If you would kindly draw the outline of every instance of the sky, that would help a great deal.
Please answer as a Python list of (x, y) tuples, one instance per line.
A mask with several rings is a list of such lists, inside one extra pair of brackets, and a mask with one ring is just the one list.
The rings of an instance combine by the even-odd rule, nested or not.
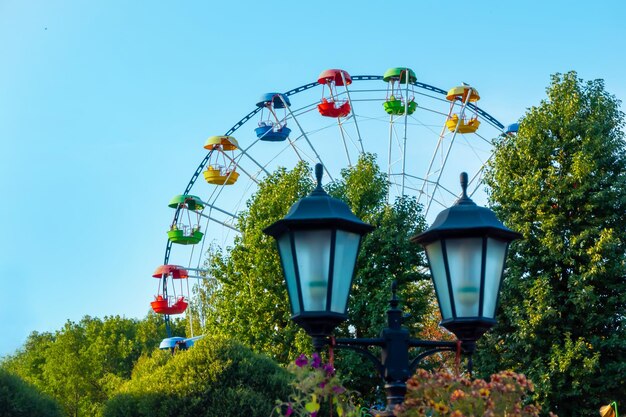
[(143, 318), (157, 287), (150, 274), (162, 261), (172, 211), (166, 204), (173, 195), (181, 193), (206, 152), (201, 148), (206, 137), (220, 134), (253, 109), (259, 95), (269, 91), (284, 91), (316, 80), (322, 69), (343, 68), (353, 74), (382, 74), (388, 67), (407, 66), (415, 71), (419, 81), (446, 89), (465, 81), (480, 89), (480, 106), (505, 124), (514, 122), (543, 98), (552, 73), (574, 70), (585, 80), (604, 78), (606, 89), (623, 101), (626, 97), (624, 42), (626, 38), (626, 3), (618, 1), (575, 2), (555, 1), (501, 2), (412, 1), (398, 4), (350, 0), (334, 3), (280, 1), (186, 2), (97, 0), (63, 1), (0, 0), (0, 218), (5, 219), (5, 234), (0, 243), (0, 356), (10, 354), (22, 345), (31, 332), (56, 331), (68, 320), (115, 315)]

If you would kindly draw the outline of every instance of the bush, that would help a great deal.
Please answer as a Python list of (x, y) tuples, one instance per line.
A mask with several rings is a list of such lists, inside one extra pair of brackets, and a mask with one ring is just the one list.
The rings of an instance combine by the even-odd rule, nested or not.
[(38, 391), (35, 387), (27, 383), (16, 375), (10, 373), (4, 369), (0, 368), (0, 408), (3, 417), (27, 417), (31, 416), (44, 417), (60, 417), (62, 416), (60, 407), (52, 399)]
[(151, 357), (140, 360), (130, 381), (121, 386), (117, 394), (106, 403), (102, 413), (102, 417), (128, 417), (157, 416), (195, 417), (232, 416), (267, 417), (271, 413), (276, 398), (285, 397), (289, 392), (290, 375), (269, 358), (255, 353), (237, 342), (217, 336), (206, 336), (187, 351), (181, 351), (172, 356), (165, 352), (155, 352)]

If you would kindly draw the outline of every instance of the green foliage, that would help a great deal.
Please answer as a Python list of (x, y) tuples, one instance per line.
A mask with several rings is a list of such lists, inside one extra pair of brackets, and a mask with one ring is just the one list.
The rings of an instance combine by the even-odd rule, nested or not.
[(18, 376), (10, 373), (4, 369), (0, 368), (0, 408), (3, 417), (62, 417), (61, 408), (51, 398), (40, 392), (32, 385), (25, 382)]
[(282, 169), (269, 176), (260, 185), (254, 198), (248, 202), (247, 211), (240, 216), (238, 227), (243, 233), (235, 239), (234, 246), (223, 253), (215, 249), (210, 251), (208, 262), (209, 275), (216, 280), (205, 281), (199, 292), (201, 302), (200, 308), (206, 324), (206, 332), (231, 336), (259, 352), (263, 352), (285, 364), (299, 352), (310, 349), (308, 340), (305, 335), (290, 319), (290, 312), (278, 255), (273, 238), (263, 234), (262, 229), (283, 217), (294, 202), (308, 194), (312, 188), (308, 167), (301, 163), (291, 171)]
[[(236, 239), (233, 247), (222, 253), (215, 249), (211, 250), (208, 261), (211, 277), (216, 279), (206, 282), (200, 292), (200, 309), (205, 319), (207, 332), (229, 335), (258, 351), (268, 354), (280, 362), (285, 364), (302, 352), (310, 352), (310, 339), (292, 321), (282, 272), (274, 239), (262, 233), (262, 229), (285, 216), (292, 204), (309, 193), (313, 187), (309, 168), (302, 163), (291, 171), (279, 170), (261, 183), (257, 193), (248, 203), (248, 210), (239, 217), (239, 225), (242, 235)], [(419, 331), (419, 317), (426, 308), (428, 291), (415, 283), (425, 277), (419, 272), (425, 261), (421, 248), (411, 244), (408, 238), (424, 229), (425, 223), (418, 204), (411, 198), (400, 199), (392, 204), (387, 203), (387, 178), (380, 170), (373, 155), (363, 155), (355, 166), (342, 171), (341, 179), (327, 186), (330, 195), (346, 201), (356, 215), (375, 226), (376, 230), (365, 237), (357, 263), (357, 270), (349, 306), (349, 322), (338, 330), (338, 335), (354, 334), (359, 337), (377, 336), (385, 323), (391, 284), (393, 280), (399, 281), (400, 295), (407, 310), (414, 314), (406, 323)], [(372, 379), (379, 379), (371, 365), (351, 352), (341, 352), (337, 357), (338, 369), (351, 370), (345, 373), (353, 388), (373, 399)]]
[(54, 333), (32, 333), (22, 349), (4, 361), (2, 366), (18, 375), (55, 399), (62, 407), (65, 415), (96, 415), (101, 406), (125, 379), (130, 378), (134, 364), (141, 354), (155, 349), (165, 332), (162, 319), (151, 313), (146, 319), (141, 321), (122, 318), (118, 316), (108, 317), (103, 320), (86, 316), (78, 323), (68, 321), (62, 329)]
[(101, 415), (105, 417), (150, 417), (154, 416), (191, 417), (233, 416), (266, 417), (271, 413), (276, 398), (284, 397), (289, 393), (290, 375), (267, 357), (254, 353), (237, 342), (214, 335), (208, 335), (196, 342), (192, 349), (171, 355), (165, 352), (157, 351), (150, 357), (145, 357), (137, 364), (131, 380), (126, 383), (119, 389), (118, 394), (108, 401)]
[(523, 371), (537, 384), (537, 396), (544, 408), (551, 408), (564, 416), (584, 416), (596, 414), (598, 406), (626, 393), (626, 325), (624, 312), (626, 305), (626, 262), (626, 161), (623, 136), (624, 116), (619, 110), (619, 101), (605, 91), (602, 80), (583, 82), (574, 72), (554, 75), (547, 91), (548, 98), (529, 110), (522, 120), (517, 136), (500, 138), (486, 179), (491, 191), (490, 198), (501, 220), (524, 235), (524, 239), (512, 245), (502, 292), (498, 326), (482, 340), (480, 367), (485, 372), (506, 368)]
[[(363, 240), (357, 263), (357, 268), (349, 306), (350, 326), (357, 337), (375, 337), (386, 324), (386, 312), (391, 294), (391, 284), (395, 279), (399, 285), (399, 295), (404, 304), (406, 310), (414, 314), (404, 324), (410, 327), (415, 327), (426, 308), (427, 298), (416, 282), (428, 278), (420, 272), (425, 263), (422, 247), (409, 242), (409, 238), (425, 229), (425, 221), (421, 213), (421, 208), (412, 197), (398, 198), (392, 205), (386, 202), (388, 185), (386, 177), (380, 170), (373, 155), (366, 154), (362, 156), (356, 166), (342, 170), (342, 179), (328, 188), (330, 194), (347, 202), (353, 212), (363, 220), (375, 226), (375, 230), (367, 235)], [(344, 325), (344, 333), (348, 330)]]
[[(426, 311), (431, 293), (420, 281), (428, 278), (422, 273), (425, 262), (422, 248), (410, 242), (409, 238), (425, 229), (425, 221), (421, 213), (421, 208), (413, 198), (407, 197), (397, 199), (392, 205), (387, 202), (387, 179), (377, 165), (373, 155), (363, 155), (356, 166), (342, 170), (342, 180), (330, 187), (330, 194), (347, 202), (353, 211), (365, 221), (375, 226), (375, 230), (367, 235), (362, 242), (348, 308), (349, 321), (336, 331), (337, 337), (377, 337), (388, 322), (386, 314), (391, 296), (391, 282), (398, 281), (398, 293), (405, 311), (410, 314), (404, 323), (416, 336), (422, 330), (421, 319)], [(337, 368), (347, 371), (343, 373), (351, 388), (361, 393), (367, 403), (378, 403), (383, 400), (382, 386), (372, 384), (380, 379), (369, 361), (352, 351), (338, 351), (337, 356)]]

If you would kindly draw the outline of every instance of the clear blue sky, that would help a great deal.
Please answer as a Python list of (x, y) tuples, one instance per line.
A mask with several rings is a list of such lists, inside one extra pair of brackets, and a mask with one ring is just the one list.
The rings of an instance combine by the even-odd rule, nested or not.
[(144, 317), (155, 289), (149, 275), (162, 260), (166, 229), (173, 213), (165, 206), (170, 197), (181, 192), (204, 154), (201, 146), (206, 137), (222, 133), (253, 108), (258, 96), (270, 90), (282, 91), (314, 80), (325, 68), (343, 68), (354, 74), (380, 74), (392, 66), (410, 66), (422, 81), (445, 89), (465, 80), (478, 87), (483, 98), (480, 105), (504, 123), (513, 122), (543, 97), (551, 73), (576, 70), (583, 79), (604, 78), (607, 89), (621, 99), (626, 98), (624, 43), (626, 39), (626, 6), (620, 1), (575, 2), (555, 1), (400, 2), (393, 3), (360, 1), (326, 2), (219, 2), (0, 0), (0, 196), (0, 213), (5, 229), (0, 245), (1, 294), (0, 313), (0, 357), (19, 347), (31, 331), (54, 331), (68, 319), (79, 320), (83, 315)]

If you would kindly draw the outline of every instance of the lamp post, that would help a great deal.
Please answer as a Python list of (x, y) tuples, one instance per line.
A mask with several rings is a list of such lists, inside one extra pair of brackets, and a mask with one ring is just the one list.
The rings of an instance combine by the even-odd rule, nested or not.
[[(347, 319), (347, 305), (361, 238), (374, 228), (356, 217), (345, 203), (328, 195), (321, 187), (322, 165), (316, 164), (317, 187), (311, 194), (295, 203), (285, 217), (263, 230), (276, 239), (289, 296), (293, 320), (312, 336), (314, 348), (319, 351), (332, 341), (330, 337), (335, 327)], [(465, 354), (470, 355), (469, 368), (476, 340), (497, 322), (494, 317), (507, 249), (510, 242), (522, 236), (505, 227), (490, 209), (477, 206), (467, 195), (467, 173), (461, 173), (462, 195), (455, 204), (438, 215), (432, 227), (411, 239), (425, 247), (442, 317), (441, 325), (456, 335)], [(387, 402), (386, 415), (393, 415), (394, 406), (403, 402), (406, 391), (406, 381), (415, 371), (421, 360), (437, 352), (456, 350), (457, 342), (411, 339), (408, 329), (402, 326), (403, 317), (393, 283), (387, 324), (378, 338), (343, 338), (333, 339), (336, 347), (355, 351), (371, 360), (385, 383)], [(366, 349), (376, 346), (383, 350), (380, 359)], [(411, 359), (408, 354), (411, 348), (422, 348), (421, 352)]]

